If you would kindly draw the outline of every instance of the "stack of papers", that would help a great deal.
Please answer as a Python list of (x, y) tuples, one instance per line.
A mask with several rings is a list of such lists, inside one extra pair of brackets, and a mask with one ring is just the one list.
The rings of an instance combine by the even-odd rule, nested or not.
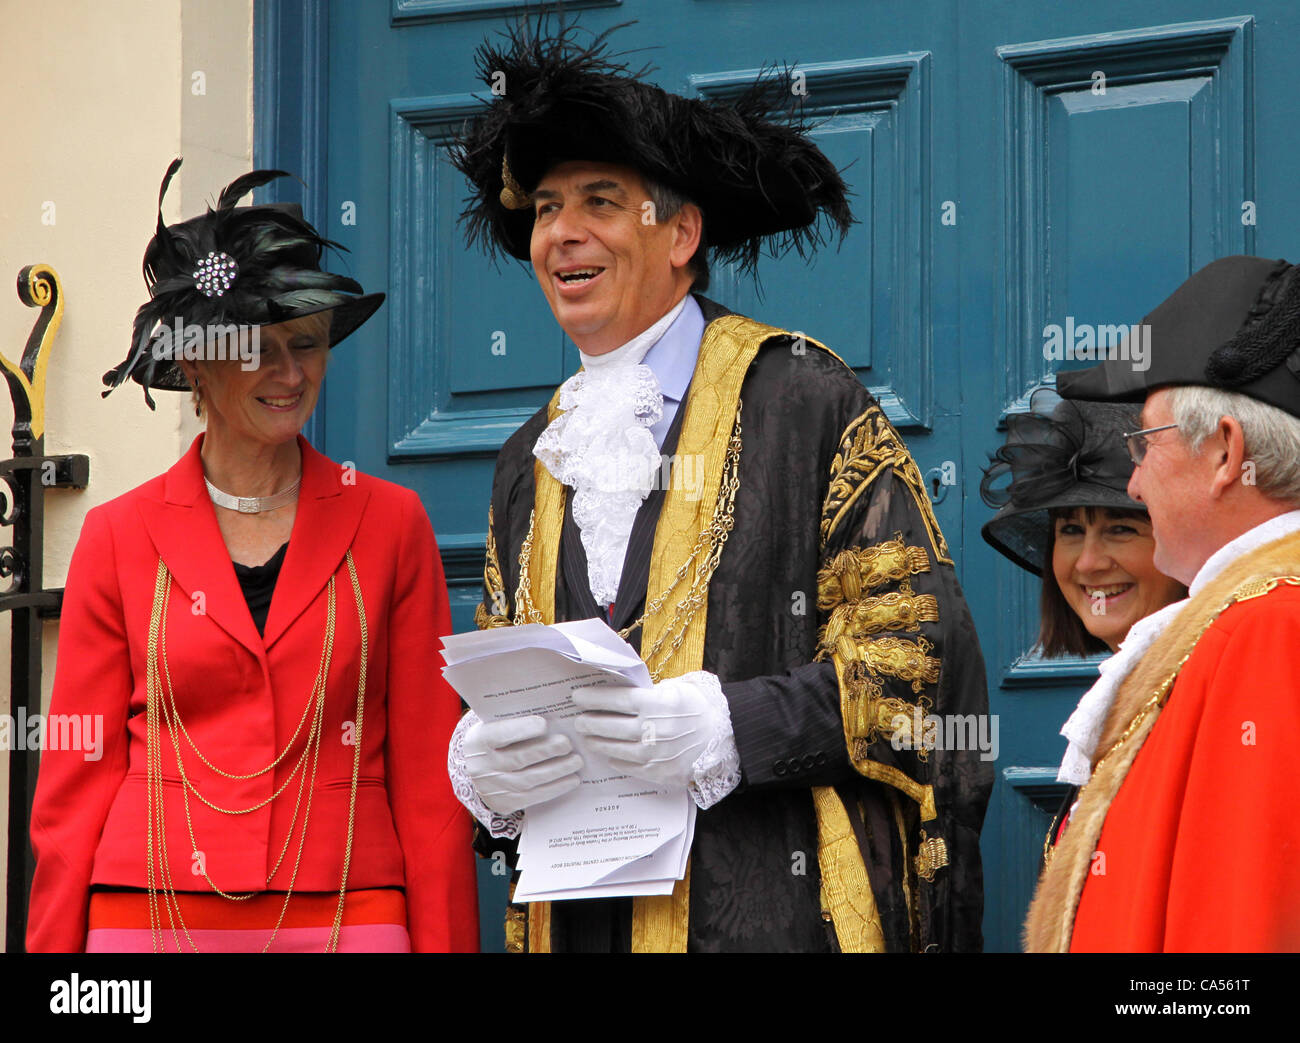
[(534, 624), (496, 628), (443, 638), (444, 676), (483, 722), (533, 715), (546, 717), (550, 730), (567, 736), (584, 761), (580, 787), (552, 801), (526, 809), (518, 850), (520, 875), (515, 892), (515, 901), (565, 900), (578, 898), (668, 894), (684, 875), (694, 831), (696, 806), (684, 787), (661, 786), (617, 772), (607, 760), (584, 747), (584, 738), (573, 729), (573, 719), (582, 711), (570, 699), (571, 689), (593, 685), (652, 686), (648, 670), (635, 651), (602, 620), (592, 619), (551, 625)]

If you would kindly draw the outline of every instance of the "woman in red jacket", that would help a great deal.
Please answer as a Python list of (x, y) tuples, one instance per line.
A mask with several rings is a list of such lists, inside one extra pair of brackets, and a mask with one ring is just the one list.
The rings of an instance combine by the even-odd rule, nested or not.
[(442, 770), (459, 703), (436, 669), (439, 636), (451, 631), (445, 583), (432, 530), (417, 494), (322, 457), (298, 434), (315, 404), (331, 348), (371, 316), (384, 298), (319, 268), (325, 241), (291, 204), (236, 207), (242, 195), (282, 174), (259, 170), (234, 181), (205, 216), (158, 230), (144, 257), (151, 298), (136, 316), (132, 355), (104, 378), (111, 389), (131, 377), (148, 389), (193, 390), (207, 429), (170, 471), (88, 513), (68, 574), (51, 713), (77, 715), (103, 742), (85, 751), (47, 749), (42, 758), (31, 826), (36, 865), (29, 915), (29, 951), (463, 951), (477, 948), (477, 912), (469, 823)]

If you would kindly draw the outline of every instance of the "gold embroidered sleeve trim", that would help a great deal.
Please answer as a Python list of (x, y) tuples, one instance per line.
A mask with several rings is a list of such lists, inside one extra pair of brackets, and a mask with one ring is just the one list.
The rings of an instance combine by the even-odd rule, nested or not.
[(893, 676), (910, 683), (914, 693), (920, 694), (926, 685), (938, 684), (941, 660), (927, 654), (934, 646), (922, 636), (915, 641), (891, 636), (860, 641), (844, 635), (835, 646), (835, 653), (846, 661), (861, 660), (873, 671)]
[(896, 533), (894, 538), (866, 548), (844, 550), (835, 555), (818, 572), (818, 609), (829, 612), (844, 602), (857, 602), (865, 592), (890, 582), (899, 582), (912, 575), (930, 571), (929, 559), (924, 548), (905, 545), (901, 533)]
[[(899, 769), (871, 760), (871, 746), (879, 737), (893, 738), (896, 732), (911, 735), (912, 723), (929, 705), (924, 696), (915, 704), (883, 695), (883, 686), (864, 660), (846, 660), (836, 653), (832, 657), (840, 689), (841, 709), (848, 752), (856, 770), (865, 777), (888, 784), (910, 797), (919, 805), (923, 822), (937, 817), (932, 787), (917, 782)], [(918, 757), (922, 758), (926, 748), (921, 744), (914, 744)]]
[(821, 544), (823, 548), (859, 498), (883, 472), (890, 470), (911, 492), (928, 534), (935, 557), (940, 563), (953, 564), (947, 545), (937, 522), (923, 478), (910, 453), (879, 407), (874, 404), (846, 427), (832, 464), (827, 495), (823, 507), (821, 525)]
[(822, 649), (835, 647), (841, 637), (876, 634), (885, 631), (919, 631), (922, 622), (939, 622), (938, 597), (927, 594), (917, 595), (905, 579), (899, 590), (876, 596), (868, 596), (857, 601), (836, 606), (818, 639)]
[(869, 744), (879, 738), (892, 739), (897, 731), (910, 736), (912, 719), (917, 710), (916, 705), (894, 697), (884, 697), (881, 682), (862, 661), (836, 662), (841, 684), (841, 703), (846, 733), (851, 738)]
[[(818, 610), (831, 613), (821, 632), (816, 660), (831, 659), (836, 669), (846, 743), (851, 758), (860, 773), (891, 784), (932, 810), (933, 792), (898, 769), (871, 761), (871, 746), (881, 739), (897, 741), (900, 748), (912, 749), (920, 761), (927, 761), (928, 748), (911, 734), (933, 703), (924, 693), (926, 685), (938, 684), (941, 660), (928, 654), (935, 647), (919, 633), (915, 641), (893, 635), (872, 637), (884, 631), (919, 631), (923, 622), (940, 622), (937, 596), (915, 594), (908, 577), (931, 569), (925, 548), (907, 546), (899, 532), (894, 538), (871, 547), (841, 551), (818, 572)], [(910, 683), (916, 701), (885, 695), (882, 674)], [(892, 581), (899, 583), (899, 589), (875, 594), (864, 593)]]

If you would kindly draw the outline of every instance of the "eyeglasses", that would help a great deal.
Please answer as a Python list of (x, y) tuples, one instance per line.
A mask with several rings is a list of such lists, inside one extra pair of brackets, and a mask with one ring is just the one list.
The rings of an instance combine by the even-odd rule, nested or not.
[(1177, 423), (1173, 423), (1128, 433), (1122, 435), (1131, 459), (1135, 466), (1140, 466), (1143, 462), (1148, 449), (1148, 436), (1154, 433), (1179, 427)]

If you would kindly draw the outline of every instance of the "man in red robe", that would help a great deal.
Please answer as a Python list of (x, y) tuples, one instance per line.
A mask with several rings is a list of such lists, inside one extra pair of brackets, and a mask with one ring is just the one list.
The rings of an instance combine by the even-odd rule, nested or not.
[(1029, 951), (1295, 951), (1300, 949), (1300, 826), (1292, 805), (1300, 728), (1300, 348), (1300, 266), (1253, 257), (1228, 257), (1199, 271), (1145, 319), (1152, 335), (1147, 358), (1126, 351), (1092, 369), (1059, 375), (1058, 386), (1066, 398), (1143, 402), (1142, 429), (1126, 437), (1136, 465), (1128, 493), (1149, 507), (1156, 540), (1155, 565), (1189, 586), (1189, 599), (1163, 611), (1157, 637), (1116, 664), (1126, 670), (1093, 756), (1093, 771), (1035, 896), (1025, 928)]

